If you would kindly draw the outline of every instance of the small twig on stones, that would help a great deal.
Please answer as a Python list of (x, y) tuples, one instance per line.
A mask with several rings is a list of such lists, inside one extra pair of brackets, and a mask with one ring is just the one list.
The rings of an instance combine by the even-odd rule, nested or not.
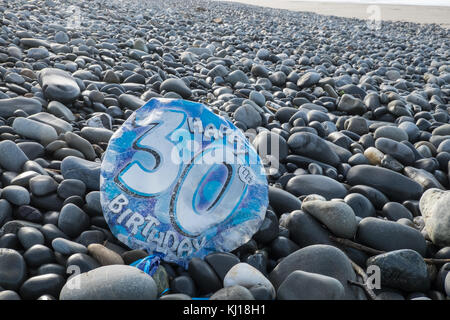
[(365, 292), (368, 297), (372, 300), (376, 300), (377, 296), (376, 295), (371, 288), (367, 285), (368, 277), (364, 270), (355, 263), (349, 258), (353, 268), (357, 274), (361, 276), (363, 283), (358, 282), (356, 281), (348, 280), (348, 283), (354, 285), (361, 287)]
[[(344, 245), (350, 247), (360, 250), (373, 255), (377, 255), (382, 254), (387, 252), (375, 249), (359, 244), (347, 239), (334, 237), (335, 236), (329, 236), (331, 240)], [(427, 258), (423, 258), (423, 259), (426, 263), (433, 264), (444, 264), (450, 262), (450, 259), (445, 259)]]
[(334, 237), (335, 236), (330, 236), (330, 239), (336, 242), (344, 245), (350, 247), (366, 252), (373, 255), (376, 255), (386, 253), (383, 251), (375, 249), (359, 244), (347, 239)]

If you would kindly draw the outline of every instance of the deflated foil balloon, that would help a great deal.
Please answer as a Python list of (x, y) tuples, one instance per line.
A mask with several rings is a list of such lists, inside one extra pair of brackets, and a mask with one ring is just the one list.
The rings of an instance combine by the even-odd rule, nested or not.
[(268, 186), (260, 158), (243, 134), (231, 122), (216, 115), (202, 104), (181, 100), (154, 98), (132, 114), (114, 134), (105, 153), (101, 168), (101, 203), (105, 218), (113, 234), (130, 248), (147, 250), (151, 254), (159, 254), (165, 261), (174, 262), (185, 267), (192, 257), (203, 257), (212, 252), (223, 251), (228, 252), (248, 241), (259, 228), (264, 218), (268, 202)]

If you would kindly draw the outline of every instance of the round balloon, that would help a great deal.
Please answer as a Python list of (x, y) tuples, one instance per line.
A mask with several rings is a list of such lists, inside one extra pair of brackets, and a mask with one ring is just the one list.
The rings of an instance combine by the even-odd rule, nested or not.
[(257, 153), (242, 133), (229, 121), (215, 114), (202, 104), (183, 100), (153, 98), (129, 117), (111, 138), (101, 166), (101, 203), (105, 218), (113, 234), (128, 247), (162, 255), (164, 260), (186, 266), (192, 257), (201, 257), (215, 251), (231, 251), (249, 240), (259, 228), (264, 218), (268, 202), (268, 186), (263, 166)]

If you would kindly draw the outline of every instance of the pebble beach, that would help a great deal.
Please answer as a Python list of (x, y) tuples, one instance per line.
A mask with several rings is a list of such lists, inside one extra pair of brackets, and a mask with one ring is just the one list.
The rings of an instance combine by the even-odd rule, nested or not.
[[(236, 2), (167, 0), (117, 1), (0, 0), (0, 300), (189, 300), (193, 298), (216, 300), (448, 300), (450, 296), (450, 43), (448, 21), (380, 21), (375, 25), (366, 19), (249, 5)], [(186, 268), (163, 260), (152, 277), (130, 264), (149, 255), (145, 250), (128, 248), (111, 233), (101, 207), (100, 176), (103, 157), (115, 132), (138, 109), (152, 98), (183, 99), (203, 103), (218, 115), (232, 122), (258, 151), (266, 170), (269, 203), (263, 223), (249, 241), (230, 252), (214, 252), (191, 260)]]

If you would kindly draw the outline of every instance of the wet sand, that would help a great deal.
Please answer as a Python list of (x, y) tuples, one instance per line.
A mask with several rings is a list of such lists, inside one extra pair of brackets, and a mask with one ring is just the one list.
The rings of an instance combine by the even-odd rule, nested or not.
[[(285, 9), (297, 11), (304, 11), (313, 12), (324, 15), (331, 15), (351, 18), (370, 19), (376, 16), (378, 8), (370, 7), (376, 5), (366, 4), (344, 3), (296, 1), (274, 0), (226, 0), (230, 1), (242, 3), (267, 7)], [(391, 5), (384, 4), (378, 5), (379, 11), (379, 16), (381, 20), (392, 21), (402, 21), (420, 23), (436, 23), (446, 28), (450, 28), (450, 7), (436, 6)]]

